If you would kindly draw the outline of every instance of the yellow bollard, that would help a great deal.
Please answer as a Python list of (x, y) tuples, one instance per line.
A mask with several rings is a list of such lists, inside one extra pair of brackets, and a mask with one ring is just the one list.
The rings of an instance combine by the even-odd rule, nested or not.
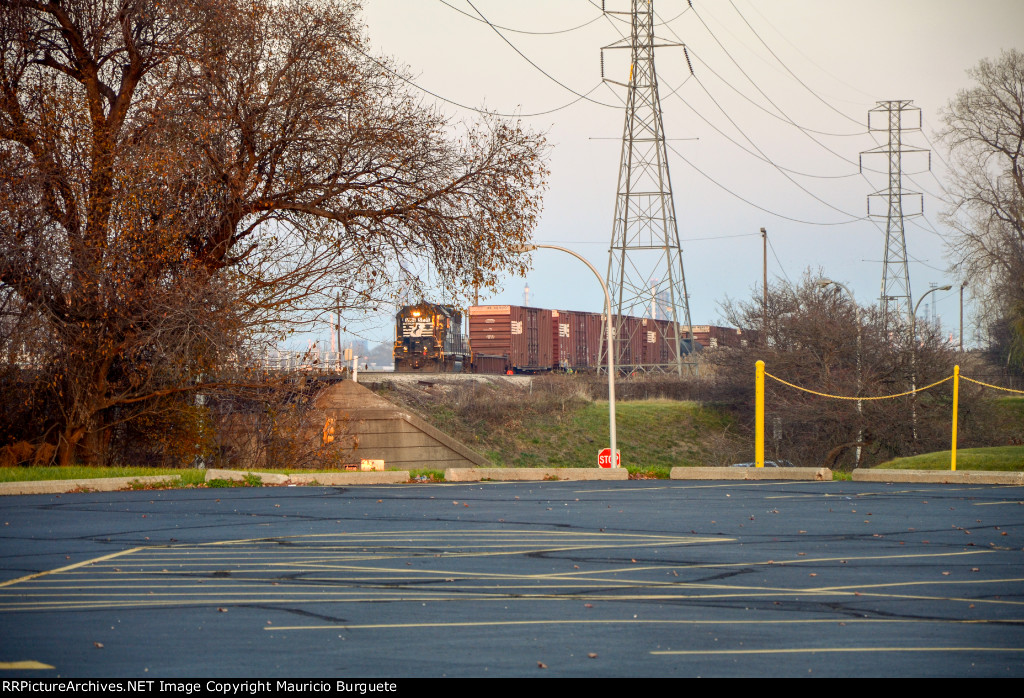
[(959, 367), (957, 364), (954, 368), (953, 384), (952, 429), (951, 464), (951, 470), (955, 472), (956, 468), (957, 431), (958, 409), (958, 395), (959, 373)]
[(756, 378), (755, 389), (756, 393), (755, 404), (755, 467), (760, 468), (764, 468), (764, 436), (765, 432), (764, 427), (764, 372), (765, 364), (761, 359), (756, 362)]

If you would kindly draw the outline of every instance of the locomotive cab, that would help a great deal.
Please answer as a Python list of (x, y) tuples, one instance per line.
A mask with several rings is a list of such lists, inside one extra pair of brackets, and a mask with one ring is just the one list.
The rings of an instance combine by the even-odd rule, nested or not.
[(396, 316), (396, 336), (394, 348), (395, 371), (449, 372), (461, 370), (466, 358), (462, 349), (463, 343), (461, 334), (462, 314), (452, 307), (422, 302), (416, 305), (403, 307)]

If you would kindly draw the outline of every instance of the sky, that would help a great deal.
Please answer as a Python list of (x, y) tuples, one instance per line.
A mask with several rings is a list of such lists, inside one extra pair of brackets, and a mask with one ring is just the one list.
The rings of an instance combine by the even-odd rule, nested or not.
[[(885, 156), (864, 156), (862, 174), (858, 155), (882, 143), (887, 134), (867, 132), (867, 113), (881, 100), (911, 100), (921, 111), (923, 130), (905, 134), (905, 143), (933, 151), (904, 157), (905, 188), (923, 193), (923, 215), (905, 221), (914, 302), (933, 284), (954, 284), (954, 290), (930, 295), (945, 329), (958, 335), (959, 291), (950, 272), (940, 216), (947, 155), (937, 137), (943, 106), (970, 82), (966, 69), (1009, 48), (1024, 48), (1024, 2), (1017, 0), (862, 0), (848, 3), (793, 0), (654, 0), (658, 39), (687, 45), (693, 74), (680, 47), (658, 48), (656, 58), (669, 161), (693, 323), (723, 325), (722, 302), (759, 294), (762, 272), (761, 226), (769, 231), (769, 279), (797, 280), (808, 270), (847, 284), (862, 305), (875, 304), (880, 294), (885, 223), (866, 220), (868, 194), (887, 187)], [(624, 114), (624, 88), (601, 82), (601, 49), (629, 35), (629, 15), (602, 14), (599, 0), (364, 0), (364, 19), (372, 50), (407, 67), (424, 104), (437, 105), (456, 122), (476, 120), (476, 108), (519, 116), (524, 125), (548, 135), (551, 176), (534, 242), (569, 246), (605, 273), (612, 229)], [(603, 298), (599, 285), (585, 265), (558, 251), (535, 251), (532, 272), (525, 278), (507, 277), (503, 291), (480, 301), (495, 304), (524, 304), (524, 285), (530, 285), (529, 305), (600, 312)], [(605, 76), (624, 82), (628, 74), (628, 51), (605, 51)], [(363, 335), (374, 341), (391, 341), (394, 321), (386, 316), (364, 323)], [(629, 0), (605, 0), (606, 10), (629, 10)]]

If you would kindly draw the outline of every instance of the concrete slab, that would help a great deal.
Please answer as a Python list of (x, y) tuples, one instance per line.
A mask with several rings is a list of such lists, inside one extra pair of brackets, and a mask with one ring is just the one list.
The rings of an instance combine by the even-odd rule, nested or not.
[(450, 468), (445, 470), (445, 480), (451, 482), (468, 482), (485, 480), (500, 481), (534, 481), (557, 480), (561, 481), (576, 480), (628, 480), (628, 472), (625, 468), (613, 469), (591, 468)]
[(987, 484), (1010, 485), (1024, 485), (1024, 472), (988, 471), (912, 470), (868, 469), (863, 468), (852, 471), (852, 480), (863, 482), (937, 483), (948, 484)]
[(288, 476), (280, 474), (252, 471), (231, 470), (223, 469), (207, 469), (205, 477), (205, 481), (218, 480), (243, 481), (247, 476), (254, 475), (259, 477), (262, 484), (267, 485), (276, 485), (287, 484), (289, 480)]
[(172, 473), (167, 475), (84, 479), (9, 482), (0, 484), (0, 495), (43, 494), (55, 494), (78, 491), (105, 492), (127, 490), (133, 489), (133, 484), (146, 485), (152, 485), (171, 482), (177, 485), (178, 477)]
[(420, 468), (439, 469), (463, 467), (487, 467), (491, 463), (485, 456), (363, 386), (351, 381), (343, 381), (330, 386), (316, 397), (315, 406), (328, 416), (337, 420), (338, 429), (356, 443), (352, 458), (356, 461), (363, 458), (384, 460), (386, 464), (406, 470)]
[(773, 468), (694, 467), (673, 467), (670, 472), (670, 478), (676, 480), (791, 480), (814, 481), (832, 481), (832, 471), (826, 468), (791, 467)]
[(285, 475), (276, 473), (214, 469), (207, 470), (206, 480), (221, 479), (236, 481), (242, 481), (248, 474), (259, 476), (263, 485), (309, 485), (316, 484), (326, 486), (391, 484), (408, 482), (410, 478), (409, 471), (366, 471), (309, 473)]
[(296, 474), (289, 477), (289, 484), (333, 486), (346, 485), (368, 485), (404, 483), (410, 481), (410, 473), (406, 470), (391, 470), (385, 471), (331, 472), (308, 474)]

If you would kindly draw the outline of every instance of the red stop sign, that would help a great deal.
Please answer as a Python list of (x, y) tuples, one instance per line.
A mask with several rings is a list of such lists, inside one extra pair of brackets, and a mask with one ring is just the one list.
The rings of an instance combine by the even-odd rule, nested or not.
[(598, 459), (598, 466), (604, 468), (621, 467), (621, 453), (617, 450), (614, 465), (612, 463), (611, 452), (611, 448), (605, 448), (599, 452)]

